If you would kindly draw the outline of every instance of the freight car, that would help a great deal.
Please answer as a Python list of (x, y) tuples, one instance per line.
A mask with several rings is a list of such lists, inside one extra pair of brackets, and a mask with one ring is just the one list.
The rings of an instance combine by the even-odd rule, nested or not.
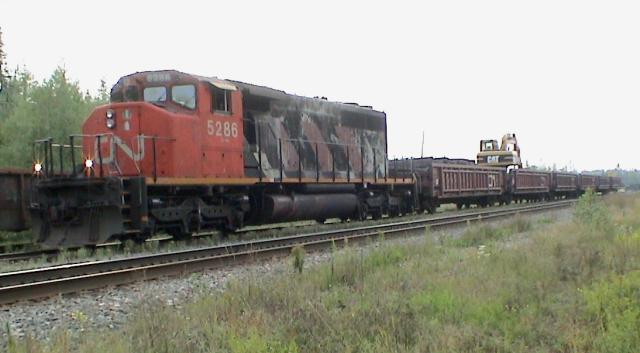
[(72, 136), (65, 143), (44, 139), (35, 143), (34, 167), (38, 178), (31, 206), (34, 228), (42, 242), (50, 246), (79, 246), (126, 238), (142, 240), (159, 231), (167, 232), (177, 238), (189, 236), (192, 232), (210, 229), (231, 231), (244, 225), (310, 219), (322, 221), (328, 218), (361, 219), (371, 216), (378, 218), (384, 213), (398, 214), (412, 210), (413, 180), (389, 180), (387, 166), (386, 114), (368, 107), (298, 96), (265, 87), (172, 71), (139, 72), (121, 78), (111, 90), (111, 103), (96, 108), (84, 123), (81, 135)]
[(390, 162), (391, 177), (406, 177), (413, 176), (416, 180), (416, 194), (418, 195), (420, 208), (433, 214), (439, 205), (447, 203), (454, 203), (460, 210), (464, 205), (468, 208), (472, 205), (484, 207), (497, 203), (511, 202), (505, 198), (506, 176), (503, 168), (476, 165), (472, 160), (440, 158), (419, 158), (417, 159), (395, 160)]
[(515, 202), (530, 201), (538, 201), (550, 199), (552, 190), (551, 179), (551, 173), (547, 172), (528, 169), (512, 169), (509, 173), (508, 192)]
[(21, 231), (30, 228), (30, 217), (28, 208), (31, 183), (31, 172), (26, 170), (10, 169), (0, 169), (0, 230), (13, 231)]
[(578, 180), (579, 176), (578, 174), (563, 172), (559, 172), (553, 171), (551, 177), (551, 186), (553, 191), (552, 198), (563, 198), (577, 197), (579, 192), (578, 189)]
[(604, 194), (615, 191), (620, 190), (624, 186), (622, 182), (620, 177), (606, 176), (601, 175), (596, 177), (596, 188), (595, 190)]
[[(596, 191), (597, 176), (560, 172), (551, 172), (528, 169), (512, 169), (508, 171), (504, 168), (490, 166), (486, 164), (475, 164), (472, 160), (428, 157), (424, 158), (393, 160), (389, 162), (391, 178), (415, 178), (418, 209), (433, 213), (438, 206), (452, 202), (459, 209), (472, 206), (485, 207), (497, 204), (509, 204), (513, 201), (518, 202), (536, 202), (545, 200), (576, 197), (585, 192), (588, 187)], [(620, 189), (622, 184), (620, 178), (604, 177), (611, 181), (598, 191), (605, 193)]]
[(581, 195), (583, 193), (588, 189), (591, 189), (595, 191), (597, 186), (597, 176), (593, 175), (584, 174), (580, 174), (578, 177), (578, 189)]
[(623, 188), (625, 186), (624, 185), (621, 178), (622, 177), (612, 176), (610, 178), (611, 191), (617, 191)]
[(611, 186), (611, 181), (609, 177), (607, 176), (596, 176), (596, 188), (595, 190), (599, 192), (606, 193), (610, 190)]

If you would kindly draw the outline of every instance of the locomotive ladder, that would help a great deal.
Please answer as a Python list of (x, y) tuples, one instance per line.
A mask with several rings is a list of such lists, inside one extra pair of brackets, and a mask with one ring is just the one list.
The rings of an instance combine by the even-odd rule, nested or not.
[(126, 178), (120, 178), (121, 184), (121, 212), (123, 221), (124, 231), (125, 234), (138, 233), (139, 230), (133, 228), (131, 201), (130, 181)]

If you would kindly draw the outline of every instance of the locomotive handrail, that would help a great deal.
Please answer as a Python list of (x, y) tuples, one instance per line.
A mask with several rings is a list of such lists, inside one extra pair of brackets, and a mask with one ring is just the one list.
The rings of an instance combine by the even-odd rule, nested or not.
[[(103, 177), (104, 173), (102, 153), (102, 146), (101, 141), (103, 137), (111, 136), (112, 140), (115, 135), (112, 133), (103, 133), (101, 134), (74, 134), (70, 135), (70, 139), (77, 137), (94, 137), (96, 140), (96, 150), (99, 164), (100, 168), (100, 177)], [(74, 168), (74, 174), (75, 172), (75, 166)]]
[(149, 136), (142, 134), (141, 135), (137, 135), (139, 136), (143, 139), (150, 139), (163, 140), (172, 142), (177, 140), (176, 138), (166, 137), (154, 135), (153, 136)]
[(74, 145), (72, 146), (68, 144), (60, 144), (54, 143), (53, 142), (52, 147), (56, 147), (71, 148), (71, 147), (76, 148), (82, 148), (82, 146), (80, 145)]
[[(102, 142), (105, 138), (110, 140), (109, 151), (108, 161), (115, 163), (118, 173), (121, 173), (116, 157), (117, 157), (115, 135), (112, 133), (103, 133), (99, 134), (73, 134), (69, 135), (69, 143), (54, 143), (53, 138), (49, 137), (35, 140), (33, 144), (33, 155), (34, 163), (40, 164), (44, 167), (40, 172), (45, 177), (55, 176), (53, 148), (59, 148), (59, 160), (60, 166), (59, 175), (64, 176), (64, 149), (70, 149), (71, 169), (72, 175), (76, 175), (75, 154), (75, 149), (82, 149), (84, 145), (76, 145), (73, 139), (80, 138), (95, 138), (95, 145), (93, 153), (95, 153), (97, 158), (97, 163), (100, 167), (100, 177), (104, 177), (103, 170), (104, 162), (102, 150)], [(157, 178), (157, 156), (155, 144), (157, 140), (168, 141), (176, 141), (176, 138), (161, 136), (150, 136), (142, 134), (136, 136), (136, 137), (139, 154), (146, 140), (152, 140), (153, 148), (153, 167), (154, 179)], [(37, 157), (36, 152), (40, 148), (35, 148), (42, 143), (44, 158)], [(136, 158), (132, 158), (134, 164), (140, 175), (141, 172), (140, 166)]]
[[(49, 158), (49, 148), (48, 144), (52, 138), (48, 136), (48, 138), (36, 140), (33, 142), (32, 149), (32, 157), (34, 164), (40, 163), (41, 167), (44, 166), (44, 171), (42, 168), (39, 173), (42, 173), (45, 177), (48, 173), (49, 165), (53, 158)], [(36, 156), (36, 146), (39, 144), (43, 144), (44, 158), (40, 161)]]
[[(319, 168), (318, 145), (328, 145), (346, 147), (359, 147), (361, 156), (361, 172), (360, 179), (363, 184), (365, 180), (364, 151), (365, 144), (349, 144), (323, 141), (319, 141), (300, 138), (296, 139), (288, 138), (278, 138), (278, 150), (280, 162), (280, 179), (283, 179), (282, 143), (282, 141), (289, 142), (295, 145), (298, 152), (298, 177), (301, 181), (302, 176), (301, 163), (301, 143), (307, 143), (315, 147), (316, 180), (319, 181), (319, 177), (320, 173)], [(347, 177), (347, 182), (351, 182), (351, 167), (350, 148), (345, 149), (347, 160), (347, 169), (346, 173)], [(373, 154), (373, 171), (374, 182), (378, 181), (377, 158), (376, 148), (372, 148)], [(335, 182), (335, 157), (333, 149), (328, 149), (331, 155), (332, 165), (332, 178)], [(384, 169), (384, 179), (387, 180), (387, 168), (386, 161), (388, 157), (387, 153), (383, 153), (385, 161), (383, 171)]]
[[(54, 171), (53, 148), (59, 148), (59, 155), (60, 169), (59, 174), (64, 176), (64, 157), (63, 152), (65, 148), (69, 149), (71, 152), (71, 162), (73, 169), (73, 174), (75, 174), (75, 155), (74, 150), (83, 147), (73, 144), (72, 138), (69, 144), (59, 143), (53, 143), (53, 138), (49, 137), (47, 138), (34, 140), (33, 145), (33, 157), (34, 163), (42, 163), (46, 168), (44, 175), (54, 175)], [(45, 157), (42, 161), (37, 160), (36, 155), (36, 146), (39, 144), (43, 144)]]
[[(320, 146), (338, 146), (343, 147), (347, 158), (346, 169), (346, 174), (347, 182), (351, 182), (353, 177), (359, 178), (364, 184), (365, 178), (365, 168), (363, 151), (365, 148), (365, 144), (332, 142), (323, 140), (322, 141), (303, 138), (279, 137), (272, 125), (261, 119), (243, 119), (255, 126), (256, 132), (258, 178), (261, 182), (264, 176), (263, 163), (263, 156), (265, 143), (269, 146), (269, 140), (276, 142), (271, 146), (277, 148), (276, 153), (278, 160), (277, 172), (281, 182), (285, 180), (286, 172), (284, 162), (285, 153), (283, 143), (290, 143), (297, 153), (298, 157), (298, 162), (296, 177), (301, 182), (304, 173), (303, 166), (303, 159), (307, 160), (302, 153), (304, 144), (308, 144), (314, 155), (314, 166), (315, 172), (314, 179), (318, 182), (320, 181), (321, 173), (325, 173), (325, 170), (321, 170), (320, 161)], [(374, 183), (379, 179), (384, 178), (385, 182), (388, 180), (388, 168), (387, 164), (388, 154), (374, 147), (373, 150), (373, 165), (372, 170)], [(361, 175), (352, 175), (351, 156), (351, 148), (356, 148), (360, 149), (361, 155), (361, 164), (360, 168)], [(327, 147), (331, 160), (330, 172), (332, 180), (335, 182), (337, 173), (334, 148)], [(384, 161), (382, 166), (378, 165), (380, 161)], [(268, 131), (265, 136), (264, 130)], [(267, 125), (265, 129), (262, 125)]]

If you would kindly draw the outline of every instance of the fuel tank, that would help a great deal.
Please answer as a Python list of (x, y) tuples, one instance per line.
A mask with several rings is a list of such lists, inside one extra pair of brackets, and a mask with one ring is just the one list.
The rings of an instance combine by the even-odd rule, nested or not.
[(272, 222), (280, 222), (302, 220), (320, 220), (332, 218), (346, 218), (351, 217), (356, 213), (358, 205), (358, 199), (355, 194), (341, 193), (333, 194), (303, 194), (283, 195), (277, 194), (265, 195), (263, 211), (262, 215), (264, 220)]

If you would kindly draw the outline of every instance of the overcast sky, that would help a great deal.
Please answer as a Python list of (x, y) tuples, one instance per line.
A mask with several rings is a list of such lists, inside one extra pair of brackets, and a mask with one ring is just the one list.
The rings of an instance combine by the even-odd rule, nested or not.
[(260, 84), (306, 96), (325, 96), (332, 100), (370, 105), (387, 113), (389, 156), (420, 156), (421, 132), (425, 130), (425, 155), (474, 158), (482, 138), (500, 139), (505, 132), (516, 132), (524, 159), (530, 163), (574, 167), (578, 169), (615, 168), (640, 168), (639, 130), (640, 104), (640, 1), (511, 1), (320, 1), (312, 3), (307, 1), (47, 1), (1, 0), (0, 23), (10, 66), (24, 65), (39, 79), (47, 78), (58, 65), (65, 66), (84, 89), (96, 90), (102, 78), (111, 86), (121, 76), (137, 71), (169, 69)]

